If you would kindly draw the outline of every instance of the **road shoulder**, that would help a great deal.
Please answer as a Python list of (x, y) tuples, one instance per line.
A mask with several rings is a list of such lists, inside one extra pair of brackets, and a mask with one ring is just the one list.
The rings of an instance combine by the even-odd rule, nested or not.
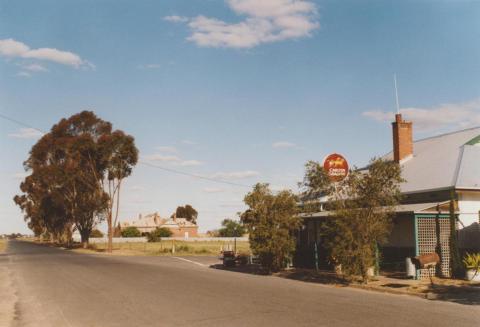
[(12, 273), (10, 269), (9, 264), (10, 264), (8, 255), (3, 251), (0, 255), (0, 326), (12, 326), (14, 321), (16, 317), (16, 311), (15, 307), (17, 302), (17, 297), (14, 286), (13, 282)]

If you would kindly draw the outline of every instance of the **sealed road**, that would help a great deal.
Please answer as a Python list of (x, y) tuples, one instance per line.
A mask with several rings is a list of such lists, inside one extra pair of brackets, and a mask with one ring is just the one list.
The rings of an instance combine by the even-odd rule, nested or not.
[(13, 326), (73, 326), (77, 327), (100, 326), (299, 326), (457, 326), (480, 326), (480, 306), (425, 300), (414, 297), (383, 294), (347, 288), (339, 288), (263, 276), (257, 276), (212, 269), (207, 266), (216, 260), (211, 258), (135, 257), (98, 256), (72, 253), (68, 251), (17, 241), (11, 241), (0, 265), (8, 265), (15, 292), (15, 318)]

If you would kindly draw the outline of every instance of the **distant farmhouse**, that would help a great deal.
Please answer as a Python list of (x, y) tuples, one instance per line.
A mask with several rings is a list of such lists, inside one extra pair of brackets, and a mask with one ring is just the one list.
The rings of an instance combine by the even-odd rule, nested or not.
[[(463, 251), (480, 250), (480, 230), (479, 226), (480, 204), (480, 127), (473, 128), (413, 141), (412, 123), (403, 120), (401, 115), (397, 114), (392, 124), (393, 136), (393, 151), (385, 155), (383, 159), (398, 162), (402, 169), (402, 177), (407, 181), (400, 186), (403, 196), (402, 203), (396, 207), (393, 229), (388, 243), (382, 249), (382, 264), (395, 264), (400, 265), (405, 262), (405, 258), (428, 253), (437, 252), (442, 260), (437, 274), (447, 277), (451, 275), (450, 258), (450, 213), (452, 209), (457, 219), (457, 234), (459, 248)], [(322, 244), (319, 224), (331, 214), (327, 210), (304, 217), (304, 228), (300, 232), (297, 253), (297, 265), (312, 265), (314, 243)], [(417, 271), (416, 278), (424, 278), (429, 274), (425, 268)]]
[(198, 226), (184, 218), (177, 218), (175, 214), (170, 218), (161, 218), (159, 214), (156, 212), (154, 213), (143, 216), (140, 214), (137, 219), (121, 223), (121, 228), (131, 227), (135, 227), (139, 229), (143, 233), (148, 233), (154, 230), (158, 227), (162, 227), (167, 228), (172, 232), (172, 237), (182, 237), (186, 238), (198, 236)]

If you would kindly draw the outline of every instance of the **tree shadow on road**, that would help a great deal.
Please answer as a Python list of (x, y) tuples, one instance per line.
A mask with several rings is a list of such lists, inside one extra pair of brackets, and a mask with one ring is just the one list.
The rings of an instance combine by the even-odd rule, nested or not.
[(349, 281), (338, 276), (334, 273), (329, 272), (325, 271), (321, 271), (317, 272), (306, 269), (291, 269), (271, 274), (266, 273), (261, 267), (260, 265), (252, 264), (240, 266), (227, 267), (221, 264), (217, 264), (215, 265), (211, 265), (210, 268), (233, 272), (238, 273), (242, 273), (256, 275), (270, 275), (287, 279), (295, 280), (304, 282), (326, 284), (345, 285), (345, 286), (349, 284)]
[(231, 267), (224, 266), (223, 264), (214, 264), (209, 266), (211, 267), (209, 268), (215, 269), (233, 272), (240, 273), (250, 274), (255, 275), (270, 275), (264, 271), (261, 267), (262, 266), (254, 264), (244, 265), (239, 265)]
[(480, 284), (475, 285), (436, 285), (430, 286), (428, 290), (429, 297), (433, 300), (445, 301), (457, 303), (465, 305), (480, 305)]
[(283, 271), (277, 274), (279, 277), (311, 283), (330, 284), (345, 286), (349, 285), (352, 282), (348, 280), (337, 275), (333, 272), (327, 271), (316, 271), (305, 269), (296, 269), (290, 270)]

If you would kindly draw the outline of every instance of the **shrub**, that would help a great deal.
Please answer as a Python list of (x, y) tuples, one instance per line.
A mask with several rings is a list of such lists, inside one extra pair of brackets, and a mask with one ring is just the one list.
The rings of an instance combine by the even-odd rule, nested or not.
[(122, 237), (139, 237), (141, 236), (141, 232), (139, 231), (137, 227), (131, 226), (132, 227), (127, 227), (124, 229), (122, 229), (121, 233)]
[(480, 271), (480, 253), (475, 253), (473, 254), (467, 253), (463, 260), (464, 263), (467, 269), (471, 270)]
[(92, 230), (92, 231), (90, 235), (90, 237), (95, 238), (100, 238), (104, 237), (104, 235), (100, 230), (96, 229)]
[(218, 235), (221, 237), (239, 237), (243, 236), (246, 232), (246, 228), (241, 224), (243, 223), (230, 219), (224, 219), (222, 222), (222, 228), (218, 230)]
[(211, 230), (206, 232), (207, 236), (212, 237), (217, 237), (221, 236), (219, 234), (219, 230)]
[(161, 238), (164, 237), (168, 237), (172, 236), (172, 231), (169, 229), (165, 227), (157, 227), (154, 231), (150, 232), (147, 236), (148, 240), (148, 242), (156, 242), (161, 241)]
[(179, 252), (190, 252), (191, 248), (187, 245), (180, 245), (176, 247), (176, 251)]
[(296, 241), (294, 236), (301, 224), (300, 218), (297, 214), (297, 197), (290, 191), (282, 191), (276, 194), (271, 191), (268, 184), (260, 184), (255, 185), (252, 191), (245, 196), (244, 202), (250, 208), (241, 214), (241, 220), (248, 229), (251, 249), (254, 255), (258, 256), (262, 267), (267, 273), (275, 272), (285, 267), (287, 262), (295, 251)]

